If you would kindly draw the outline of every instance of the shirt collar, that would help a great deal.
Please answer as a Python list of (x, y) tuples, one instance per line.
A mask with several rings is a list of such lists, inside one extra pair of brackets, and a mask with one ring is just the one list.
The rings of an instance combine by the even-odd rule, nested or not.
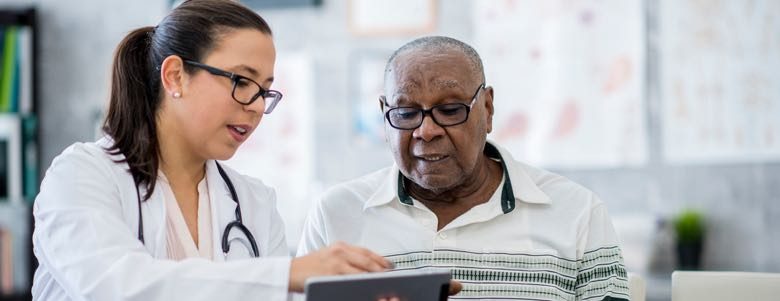
[[(485, 146), (485, 154), (489, 157), (498, 160), (502, 167), (505, 181), (501, 188), (501, 205), (503, 213), (510, 213), (515, 207), (516, 201), (535, 204), (548, 204), (552, 202), (548, 195), (541, 190), (533, 180), (522, 168), (522, 166), (516, 163), (509, 152), (498, 146), (494, 142), (488, 141)], [(397, 165), (393, 165), (382, 176), (384, 180), (380, 182), (378, 188), (365, 203), (364, 209), (387, 204), (397, 199), (401, 203), (407, 205), (412, 205), (412, 200), (404, 188), (404, 177), (400, 172)]]

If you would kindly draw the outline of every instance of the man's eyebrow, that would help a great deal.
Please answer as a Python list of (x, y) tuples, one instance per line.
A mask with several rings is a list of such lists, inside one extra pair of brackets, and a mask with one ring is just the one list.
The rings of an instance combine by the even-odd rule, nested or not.
[(398, 87), (395, 94), (409, 94), (413, 92), (415, 90), (420, 88), (420, 84), (415, 81), (412, 81), (405, 83)]

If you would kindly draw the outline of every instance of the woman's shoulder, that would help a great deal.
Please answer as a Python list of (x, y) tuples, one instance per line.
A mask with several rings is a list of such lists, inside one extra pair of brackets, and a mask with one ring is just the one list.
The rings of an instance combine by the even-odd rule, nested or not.
[(106, 138), (102, 138), (93, 142), (76, 142), (66, 148), (58, 155), (54, 158), (46, 172), (44, 179), (50, 177), (59, 178), (63, 177), (76, 178), (86, 177), (91, 178), (116, 179), (117, 174), (124, 174), (127, 169), (127, 165), (123, 161), (124, 157), (120, 154), (113, 154), (110, 150), (112, 143), (110, 139)]
[(275, 202), (275, 192), (273, 188), (267, 185), (261, 180), (257, 178), (243, 174), (224, 163), (219, 162), (219, 165), (225, 172), (237, 190), (241, 190), (248, 189), (248, 191), (253, 197), (250, 199), (256, 199), (262, 202), (268, 201)]
[[(43, 200), (43, 204), (63, 204), (63, 198), (71, 198), (86, 199), (88, 195), (95, 196), (99, 193), (114, 193), (116, 185), (107, 185), (107, 183), (118, 183), (117, 173), (121, 168), (120, 164), (112, 161), (111, 156), (100, 140), (95, 142), (80, 142), (72, 144), (55, 157), (48, 169), (42, 181), (39, 195), (36, 199), (36, 204)], [(71, 201), (66, 203), (75, 204)], [(84, 191), (90, 191), (88, 194)]]
[(77, 142), (72, 144), (63, 150), (59, 155), (55, 157), (52, 163), (52, 167), (63, 163), (76, 162), (83, 163), (98, 164), (104, 162), (110, 162), (122, 159), (120, 155), (112, 155), (109, 149), (112, 145), (109, 138), (102, 138), (94, 142)]

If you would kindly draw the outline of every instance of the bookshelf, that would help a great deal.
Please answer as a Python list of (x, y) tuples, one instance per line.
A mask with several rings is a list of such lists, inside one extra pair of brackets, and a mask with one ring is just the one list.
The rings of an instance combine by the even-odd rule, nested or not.
[(29, 300), (33, 274), (36, 263), (32, 251), (31, 235), (33, 223), (31, 208), (40, 183), (38, 145), (40, 146), (38, 120), (38, 76), (37, 69), (38, 47), (38, 28), (35, 8), (6, 7), (0, 6), (0, 300)]

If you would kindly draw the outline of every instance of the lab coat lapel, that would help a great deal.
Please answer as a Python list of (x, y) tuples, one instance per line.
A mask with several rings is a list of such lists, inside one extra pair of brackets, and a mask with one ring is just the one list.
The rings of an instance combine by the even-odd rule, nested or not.
[[(163, 195), (159, 185), (155, 185), (155, 190), (148, 200), (141, 202), (141, 209), (143, 221), (144, 248), (156, 258), (167, 258), (166, 241), (165, 222), (166, 212), (163, 200)], [(122, 154), (109, 155), (113, 162), (121, 162), (111, 167), (119, 170), (114, 173), (121, 175), (120, 179), (120, 188), (123, 198), (124, 215), (133, 234), (137, 237), (138, 225), (138, 201), (139, 193), (142, 198), (146, 193), (145, 185), (140, 185), (137, 192), (135, 188), (135, 183)], [(105, 148), (109, 147), (112, 142), (108, 138), (103, 138), (96, 143)]]
[[(167, 258), (167, 249), (166, 238), (167, 232), (165, 231), (166, 219), (166, 209), (164, 205), (164, 196), (159, 185), (155, 185), (155, 190), (148, 200), (142, 203), (142, 207), (144, 222), (144, 228), (145, 244), (148, 250), (152, 252), (155, 258)], [(145, 195), (146, 189), (139, 186), (141, 196)]]
[(224, 261), (225, 257), (223, 254), (221, 245), (223, 232), (228, 223), (232, 222), (235, 218), (236, 203), (232, 199), (226, 183), (220, 175), (214, 160), (208, 160), (206, 166), (207, 185), (209, 192), (209, 200), (211, 204), (212, 212), (213, 243), (214, 257), (214, 261)]

